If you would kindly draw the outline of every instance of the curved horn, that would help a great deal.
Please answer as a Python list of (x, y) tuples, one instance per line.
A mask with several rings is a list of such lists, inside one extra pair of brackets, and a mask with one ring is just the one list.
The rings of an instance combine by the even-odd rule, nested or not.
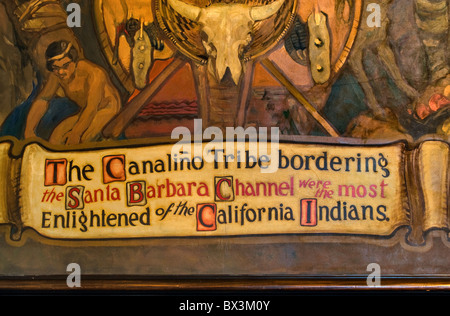
[(198, 18), (201, 12), (201, 8), (191, 5), (179, 0), (168, 0), (168, 4), (177, 12), (181, 15), (191, 20), (196, 21)]
[(255, 21), (258, 21), (263, 20), (268, 18), (277, 12), (280, 8), (284, 2), (284, 0), (277, 0), (267, 5), (260, 6), (256, 6), (251, 8), (250, 13), (251, 18)]

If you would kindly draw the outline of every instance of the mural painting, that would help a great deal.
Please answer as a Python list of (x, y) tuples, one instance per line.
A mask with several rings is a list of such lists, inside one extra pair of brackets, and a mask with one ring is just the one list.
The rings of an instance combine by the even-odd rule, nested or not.
[[(449, 239), (449, 173), (450, 97), (448, 0), (94, 0), (89, 2), (4, 0), (0, 2), (0, 62), (1, 106), (0, 225), (2, 230), (0, 275), (64, 275), (66, 266), (73, 261), (81, 265), (85, 274), (146, 277), (207, 276), (284, 276), (297, 277), (366, 276), (368, 264), (377, 263), (388, 276), (448, 275)], [(32, 265), (38, 255), (42, 264)]]

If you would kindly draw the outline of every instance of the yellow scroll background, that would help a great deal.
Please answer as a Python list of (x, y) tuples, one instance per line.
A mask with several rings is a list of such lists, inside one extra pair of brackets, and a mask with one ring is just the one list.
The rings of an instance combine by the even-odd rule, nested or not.
[[(262, 173), (259, 167), (249, 169), (236, 167), (236, 163), (230, 163), (228, 169), (223, 168), (223, 162), (217, 170), (212, 163), (206, 163), (201, 170), (188, 170), (132, 175), (127, 171), (126, 180), (107, 184), (103, 184), (102, 171), (102, 157), (110, 155), (126, 155), (126, 170), (132, 161), (140, 165), (142, 161), (150, 160), (154, 162), (159, 159), (167, 163), (167, 155), (171, 153), (172, 145), (157, 145), (132, 148), (119, 148), (66, 152), (52, 152), (35, 143), (26, 147), (22, 161), (21, 192), (21, 215), (24, 226), (32, 228), (45, 237), (60, 239), (102, 239), (125, 238), (232, 236), (294, 234), (347, 234), (389, 236), (398, 228), (409, 224), (407, 212), (404, 208), (403, 144), (396, 144), (379, 147), (299, 144), (282, 144), (278, 147), (286, 157), (311, 155), (320, 156), (325, 150), (329, 156), (357, 157), (357, 155), (378, 157), (381, 152), (388, 161), (389, 177), (383, 178), (381, 172), (357, 172), (355, 168), (348, 172), (319, 171), (314, 168), (310, 170), (279, 169), (274, 173)], [(69, 212), (78, 216), (82, 210), (86, 215), (92, 210), (98, 214), (103, 209), (107, 214), (114, 213), (134, 212), (141, 214), (149, 207), (151, 224), (122, 227), (90, 227), (84, 232), (80, 231), (80, 226), (63, 228), (59, 227), (42, 228), (42, 212), (66, 215), (65, 201), (42, 202), (43, 192), (54, 187), (44, 185), (44, 168), (46, 159), (59, 159), (64, 158), (79, 166), (89, 164), (93, 166), (95, 172), (90, 173), (91, 181), (73, 181), (63, 186), (54, 186), (56, 192), (64, 192), (67, 185), (82, 185), (91, 192), (99, 188), (106, 190), (107, 185), (120, 191), (121, 201), (101, 201), (85, 204), (84, 209)], [(300, 199), (313, 198), (318, 188), (298, 188), (299, 180), (331, 181), (330, 188), (335, 192), (332, 198), (317, 198), (318, 205), (333, 208), (339, 200), (346, 203), (348, 207), (353, 204), (359, 209), (363, 205), (373, 205), (375, 217), (377, 205), (386, 205), (389, 221), (361, 220), (319, 221), (316, 226), (300, 226)], [(246, 202), (246, 209), (253, 209), (283, 206), (284, 211), (291, 207), (294, 220), (269, 220), (266, 212), (262, 220), (253, 222), (220, 224), (216, 222), (216, 229), (212, 231), (197, 231), (196, 211), (191, 215), (176, 215), (170, 214), (163, 220), (155, 213), (158, 208), (166, 209), (172, 203), (178, 204), (182, 200), (187, 206), (196, 208), (197, 204), (206, 203), (215, 203), (218, 209), (228, 214), (228, 206), (241, 208)], [(293, 176), (294, 188), (294, 196), (236, 196), (232, 202), (214, 202), (214, 179), (221, 176), (232, 177), (244, 183), (269, 182), (289, 182)], [(126, 195), (126, 182), (143, 181), (150, 185), (164, 184), (167, 179), (174, 184), (187, 184), (188, 182), (205, 183), (209, 189), (209, 196), (199, 196), (195, 193), (191, 196), (154, 198), (148, 199), (145, 206), (127, 206)], [(381, 180), (385, 181), (385, 197), (363, 198), (341, 197), (337, 196), (339, 184), (365, 185), (380, 184)]]

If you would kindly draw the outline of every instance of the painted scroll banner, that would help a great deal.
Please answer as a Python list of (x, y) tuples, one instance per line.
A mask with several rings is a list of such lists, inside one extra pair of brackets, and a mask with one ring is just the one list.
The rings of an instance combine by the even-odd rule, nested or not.
[[(410, 226), (413, 220), (408, 200), (405, 161), (408, 154), (404, 143), (376, 146), (363, 146), (328, 144), (281, 143), (266, 154), (260, 150), (254, 151), (251, 143), (203, 144), (197, 156), (185, 149), (178, 157), (173, 144), (66, 151), (53, 151), (34, 143), (25, 147), (22, 158), (14, 159), (8, 157), (10, 143), (2, 143), (2, 161), (14, 161), (21, 166), (17, 199), (19, 207), (17, 213), (2, 207), (0, 219), (5, 224), (12, 224), (23, 229), (32, 228), (44, 237), (58, 239), (112, 239), (174, 237), (235, 236), (339, 234), (389, 237), (400, 227)], [(422, 183), (421, 187), (431, 189), (426, 191), (425, 228), (447, 228), (446, 201), (446, 171), (436, 172), (443, 169), (441, 163), (448, 163), (448, 145), (440, 142), (427, 142), (418, 148)], [(276, 170), (267, 171), (273, 161)], [(226, 148), (234, 148), (232, 155)], [(182, 158), (191, 157), (190, 161)]]

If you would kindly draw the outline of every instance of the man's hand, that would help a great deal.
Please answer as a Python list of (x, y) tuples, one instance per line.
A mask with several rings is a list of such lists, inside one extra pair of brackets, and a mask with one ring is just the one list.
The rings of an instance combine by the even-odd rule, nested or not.
[(67, 145), (73, 145), (80, 144), (81, 142), (81, 134), (73, 131), (72, 129), (71, 131), (67, 132), (63, 137), (64, 143)]

